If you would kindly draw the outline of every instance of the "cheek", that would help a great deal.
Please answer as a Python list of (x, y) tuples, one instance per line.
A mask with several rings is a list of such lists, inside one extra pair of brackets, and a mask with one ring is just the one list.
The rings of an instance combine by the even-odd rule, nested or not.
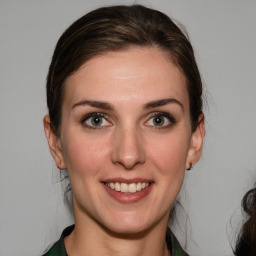
[(102, 140), (98, 141), (97, 139), (91, 139), (87, 137), (83, 136), (69, 136), (65, 138), (63, 145), (63, 152), (65, 163), (70, 174), (77, 175), (97, 174), (100, 168), (106, 159), (107, 151), (107, 147)]
[(186, 167), (186, 162), (188, 151), (189, 143), (188, 139), (184, 138), (184, 134), (180, 136), (176, 134), (176, 136), (169, 136), (162, 139), (157, 138), (154, 142), (152, 146), (149, 154), (151, 159), (158, 168), (157, 169), (164, 175), (172, 175), (179, 172), (183, 173)]

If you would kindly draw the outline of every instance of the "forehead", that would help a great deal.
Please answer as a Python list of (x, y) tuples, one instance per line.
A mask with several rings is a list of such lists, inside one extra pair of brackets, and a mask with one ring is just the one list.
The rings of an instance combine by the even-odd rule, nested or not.
[(155, 97), (165, 98), (166, 97), (176, 97), (180, 100), (186, 101), (188, 98), (186, 86), (186, 80), (183, 74), (180, 70), (171, 60), (170, 56), (161, 50), (153, 48), (132, 47), (126, 50), (114, 52), (109, 52), (91, 59), (79, 68), (77, 72), (70, 76), (65, 83), (65, 89), (64, 100), (74, 101), (79, 100), (83, 97), (89, 98), (92, 100), (96, 100), (100, 99), (105, 101), (118, 99), (124, 101), (129, 99), (143, 96), (143, 100), (151, 100)]

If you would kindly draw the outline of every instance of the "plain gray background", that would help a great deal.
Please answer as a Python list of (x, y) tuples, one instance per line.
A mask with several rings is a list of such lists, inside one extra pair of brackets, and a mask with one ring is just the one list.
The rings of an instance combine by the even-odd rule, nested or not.
[[(193, 0), (135, 1), (137, 2), (161, 10), (178, 20), (186, 27), (195, 50), (198, 62), (207, 91), (208, 106), (205, 110), (207, 131), (203, 156), (200, 162), (186, 177), (184, 188), (181, 193), (183, 204), (190, 218), (191, 231), (189, 236), (188, 251), (191, 255), (202, 256), (219, 256), (232, 255), (230, 243), (236, 234), (241, 217), (240, 202), (243, 195), (256, 179), (256, 40), (256, 0), (221, 0), (217, 1)], [(66, 0), (46, 0), (42, 1), (16, 0), (0, 0), (0, 180), (0, 256), (38, 256), (50, 244), (57, 240), (63, 228), (73, 222), (72, 217), (67, 208), (63, 203), (63, 193), (61, 185), (58, 181), (58, 171), (51, 158), (43, 131), (42, 119), (47, 112), (45, 94), (45, 81), (48, 68), (55, 44), (63, 31), (75, 20), (90, 10), (103, 5), (126, 3), (130, 4), (134, 1)], [(183, 234), (176, 234), (182, 238)]]

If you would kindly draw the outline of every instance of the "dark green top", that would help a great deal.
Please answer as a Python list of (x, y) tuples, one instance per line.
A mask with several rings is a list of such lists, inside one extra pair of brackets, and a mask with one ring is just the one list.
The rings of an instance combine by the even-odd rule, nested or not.
[[(65, 248), (64, 242), (64, 238), (70, 234), (73, 230), (74, 229), (74, 225), (67, 227), (63, 232), (59, 240), (51, 247), (49, 251), (44, 254), (43, 256), (68, 256), (68, 255)], [(189, 256), (188, 254), (184, 252), (179, 243), (169, 228), (167, 230), (166, 236), (166, 240), (168, 248), (171, 252), (171, 256)]]

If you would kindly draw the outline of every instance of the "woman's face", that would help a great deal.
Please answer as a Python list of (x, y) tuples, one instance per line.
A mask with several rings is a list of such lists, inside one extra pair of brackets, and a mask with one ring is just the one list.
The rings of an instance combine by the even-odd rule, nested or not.
[(110, 52), (102, 56), (95, 57), (87, 62), (65, 82), (65, 90), (62, 111), (61, 136), (57, 138), (45, 123), (46, 132), (52, 153), (58, 166), (62, 168), (67, 168), (72, 186), (75, 218), (90, 223), (100, 226), (117, 233), (135, 233), (154, 227), (157, 223), (161, 223), (166, 227), (171, 207), (182, 185), (185, 169), (189, 167), (189, 162), (197, 162), (200, 156), (204, 133), (203, 120), (193, 135), (191, 131), (188, 96), (185, 77), (163, 52), (155, 48), (144, 48), (134, 47), (127, 50), (116, 52)]

